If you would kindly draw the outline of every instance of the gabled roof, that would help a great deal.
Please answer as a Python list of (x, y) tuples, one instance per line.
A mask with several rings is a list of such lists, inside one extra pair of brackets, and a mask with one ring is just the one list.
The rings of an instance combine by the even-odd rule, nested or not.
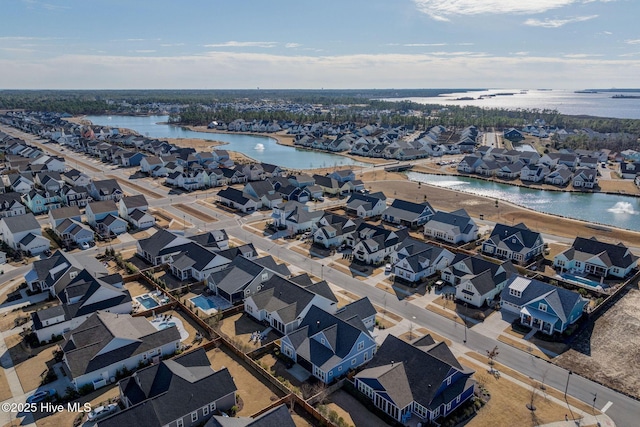
[(399, 199), (395, 199), (391, 205), (382, 212), (383, 217), (385, 215), (411, 222), (416, 220), (421, 216), (430, 216), (434, 215), (435, 211), (428, 202), (420, 203), (416, 203)]
[(55, 209), (51, 209), (49, 212), (52, 216), (53, 219), (64, 219), (74, 217), (81, 217), (81, 213), (78, 206), (70, 206), (66, 207), (63, 207)]
[(401, 408), (414, 401), (427, 408), (432, 408), (440, 403), (439, 396), (447, 391), (441, 391), (440, 387), (447, 378), (457, 371), (461, 373), (461, 377), (447, 388), (459, 389), (466, 385), (467, 378), (474, 372), (461, 366), (446, 345), (437, 345), (426, 351), (426, 347), (417, 347), (389, 334), (365, 369), (355, 376), (359, 379), (377, 379), (385, 389), (390, 398)]
[(542, 244), (542, 238), (540, 234), (529, 229), (523, 222), (513, 226), (497, 223), (494, 228), (487, 242), (485, 243), (493, 243), (494, 246), (502, 248), (507, 248), (512, 251), (517, 252), (526, 252), (534, 248), (538, 243), (538, 245)]
[(27, 213), (22, 215), (8, 217), (4, 217), (0, 220), (5, 222), (6, 226), (13, 233), (21, 233), (21, 232), (37, 230), (38, 234), (40, 234), (41, 227), (35, 217), (32, 213)]
[(567, 259), (579, 259), (586, 260), (596, 256), (600, 256), (608, 266), (616, 266), (625, 268), (637, 262), (638, 258), (622, 243), (614, 244), (599, 241), (594, 237), (588, 238), (576, 237), (571, 247), (562, 253)]
[[(501, 293), (501, 300), (508, 302), (517, 306), (523, 306), (542, 299), (546, 300), (558, 317), (564, 322), (568, 319), (571, 312), (577, 304), (586, 304), (586, 300), (577, 293), (564, 288), (551, 285), (537, 280), (531, 279), (516, 275), (509, 279), (505, 287)], [(510, 289), (512, 288), (518, 290), (521, 296), (517, 297), (511, 294)]]
[(96, 201), (88, 203), (87, 207), (95, 214), (108, 213), (116, 213), (117, 215), (118, 210), (117, 206), (113, 200), (106, 200), (104, 201)]
[[(65, 343), (61, 346), (73, 378), (99, 370), (133, 356), (155, 349), (171, 342), (179, 342), (180, 334), (175, 326), (161, 330), (157, 330), (144, 318), (134, 318), (129, 315), (115, 314), (101, 311), (92, 315), (75, 329), (65, 334)], [(113, 343), (116, 338), (122, 344), (108, 351), (103, 351), (108, 344)]]
[(196, 350), (142, 369), (120, 382), (119, 386), (122, 394), (131, 402), (132, 406), (100, 422), (100, 427), (107, 426), (123, 427), (132, 426), (151, 426), (166, 425), (230, 394), (235, 392), (237, 388), (227, 368), (214, 372), (203, 348)]
[[(330, 369), (348, 355), (362, 334), (369, 335), (359, 318), (346, 321), (319, 308), (314, 305), (308, 311), (299, 327), (296, 339), (292, 340), (299, 343), (296, 347), (297, 354), (324, 370)], [(319, 333), (323, 335), (328, 346), (322, 344), (317, 337)], [(353, 325), (358, 322), (358, 326)]]
[(126, 207), (128, 209), (144, 207), (148, 207), (148, 203), (144, 195), (140, 194), (139, 195), (127, 196), (122, 198), (121, 201)]

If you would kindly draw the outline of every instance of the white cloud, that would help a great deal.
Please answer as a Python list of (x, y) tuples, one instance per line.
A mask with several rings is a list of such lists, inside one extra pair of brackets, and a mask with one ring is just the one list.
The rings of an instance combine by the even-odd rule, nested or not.
[(286, 43), (285, 46), (285, 48), (297, 48), (302, 46), (302, 44), (296, 43)]
[(519, 52), (515, 52), (511, 53), (512, 55), (523, 56), (529, 55), (529, 52), (527, 51), (517, 51)]
[(570, 23), (582, 22), (593, 19), (598, 17), (598, 15), (592, 15), (590, 16), (582, 16), (570, 18), (562, 19), (553, 19), (545, 18), (544, 20), (534, 19), (533, 18), (525, 20), (524, 24), (529, 26), (549, 28), (558, 28)]
[(31, 56), (20, 59), (0, 58), (0, 67), (3, 71), (3, 88), (62, 89), (119, 88), (124, 89), (169, 88), (187, 89), (268, 87), (273, 88), (359, 88), (386, 87), (407, 88), (424, 87), (427, 75), (429, 87), (547, 87), (571, 89), (589, 87), (633, 87), (640, 72), (640, 58), (622, 58), (615, 60), (600, 58), (568, 58), (544, 56), (494, 56), (414, 54), (369, 54), (336, 56), (290, 55), (220, 50), (197, 55), (171, 56), (164, 55), (114, 56), (100, 54), (86, 55), (75, 54), (46, 58)]
[(444, 21), (448, 21), (450, 16), (463, 15), (494, 14), (536, 14), (563, 7), (576, 3), (583, 3), (597, 1), (607, 2), (612, 0), (537, 0), (533, 1), (519, 0), (413, 0), (419, 11), (425, 13), (435, 20)]
[(186, 44), (184, 43), (164, 43), (159, 45), (162, 47), (176, 47), (183, 46)]
[(574, 54), (565, 54), (564, 57), (566, 58), (581, 59), (585, 58), (600, 57), (604, 55), (600, 54), (592, 54), (580, 53), (576, 53)]
[(633, 45), (640, 44), (640, 39), (631, 39), (629, 40), (625, 40), (625, 43), (628, 44)]
[(156, 51), (157, 50), (153, 50), (149, 49), (150, 50), (135, 50), (132, 52), (137, 53), (155, 53)]
[(209, 44), (203, 46), (211, 48), (220, 47), (251, 47), (268, 48), (273, 48), (279, 43), (275, 42), (255, 42), (247, 41), (249, 42), (232, 41), (228, 41), (228, 42)]
[(445, 46), (448, 44), (444, 43), (411, 43), (407, 44), (403, 44), (403, 46), (408, 47), (432, 47)]

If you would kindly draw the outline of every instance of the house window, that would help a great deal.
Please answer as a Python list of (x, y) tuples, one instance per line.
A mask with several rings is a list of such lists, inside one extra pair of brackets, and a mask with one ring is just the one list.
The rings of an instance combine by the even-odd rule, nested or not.
[(521, 297), (521, 292), (517, 290), (513, 289), (510, 289), (510, 295), (520, 298), (518, 297)]
[(466, 289), (471, 291), (472, 289), (472, 285), (469, 283), (467, 283), (465, 287), (466, 287)]
[(325, 345), (326, 343), (325, 339), (323, 338), (321, 338), (321, 344)]
[(194, 422), (198, 420), (198, 413), (199, 412), (195, 411), (191, 413), (191, 421)]
[(448, 377), (447, 380), (447, 385), (450, 385), (451, 383), (451, 377)]
[(217, 403), (213, 402), (208, 406), (210, 407), (210, 411), (212, 412), (216, 410), (216, 404)]
[(360, 351), (364, 349), (364, 343), (363, 341), (358, 343), (357, 350)]
[(261, 277), (262, 279), (262, 281), (264, 281), (268, 280), (269, 276), (267, 272), (266, 272), (264, 273), (263, 273)]
[(356, 358), (354, 358), (353, 360), (352, 358), (351, 364), (352, 366), (356, 364)]
[(183, 427), (184, 425), (182, 418), (181, 418), (179, 419), (178, 419), (176, 423), (177, 427)]
[(341, 372), (343, 368), (341, 367), (343, 366), (339, 366), (338, 369), (339, 372)]
[(547, 305), (543, 303), (540, 303), (538, 308), (539, 308), (540, 311), (546, 312), (547, 310)]
[(209, 408), (210, 407), (206, 406), (204, 407), (203, 408), (203, 416), (207, 416), (209, 412)]

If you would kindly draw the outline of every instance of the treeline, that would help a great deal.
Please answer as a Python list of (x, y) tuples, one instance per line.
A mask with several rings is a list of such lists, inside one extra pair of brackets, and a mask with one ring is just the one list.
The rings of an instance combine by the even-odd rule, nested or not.
[[(0, 90), (0, 109), (22, 109), (34, 111), (50, 111), (74, 114), (100, 114), (157, 113), (162, 111), (153, 105), (162, 104), (180, 105), (183, 109), (179, 114), (171, 114), (171, 122), (193, 125), (206, 125), (215, 120), (229, 122), (236, 119), (253, 120), (291, 120), (299, 123), (326, 121), (333, 123), (352, 122), (360, 124), (377, 123), (393, 125), (408, 125), (423, 129), (440, 124), (447, 126), (465, 127), (472, 124), (482, 129), (521, 128), (537, 119), (543, 119), (547, 125), (567, 129), (588, 128), (600, 133), (623, 133), (640, 134), (640, 120), (561, 115), (556, 110), (540, 109), (523, 109), (515, 110), (417, 104), (409, 101), (386, 102), (383, 98), (404, 97), (432, 97), (443, 93), (462, 92), (468, 89), (431, 89), (311, 90), (253, 90), (35, 90)], [(240, 111), (225, 105), (237, 102), (257, 103), (262, 105), (293, 104), (306, 106), (305, 110), (254, 110)]]

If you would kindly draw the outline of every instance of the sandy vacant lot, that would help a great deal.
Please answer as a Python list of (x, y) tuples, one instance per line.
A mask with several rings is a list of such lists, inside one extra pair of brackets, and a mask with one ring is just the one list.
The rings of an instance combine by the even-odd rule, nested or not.
[(594, 328), (583, 331), (576, 339), (570, 350), (563, 354), (556, 360), (558, 364), (579, 374), (598, 381), (610, 387), (640, 398), (640, 366), (637, 362), (640, 358), (640, 312), (638, 308), (640, 304), (640, 291), (637, 287), (632, 289), (603, 314), (595, 323)]
[(219, 348), (208, 350), (207, 355), (211, 363), (212, 368), (217, 371), (226, 366), (232, 376), (237, 387), (237, 395), (243, 400), (243, 407), (238, 413), (239, 416), (249, 416), (266, 407), (272, 402), (281, 397), (282, 393), (277, 393), (259, 379), (249, 367), (223, 346)]

